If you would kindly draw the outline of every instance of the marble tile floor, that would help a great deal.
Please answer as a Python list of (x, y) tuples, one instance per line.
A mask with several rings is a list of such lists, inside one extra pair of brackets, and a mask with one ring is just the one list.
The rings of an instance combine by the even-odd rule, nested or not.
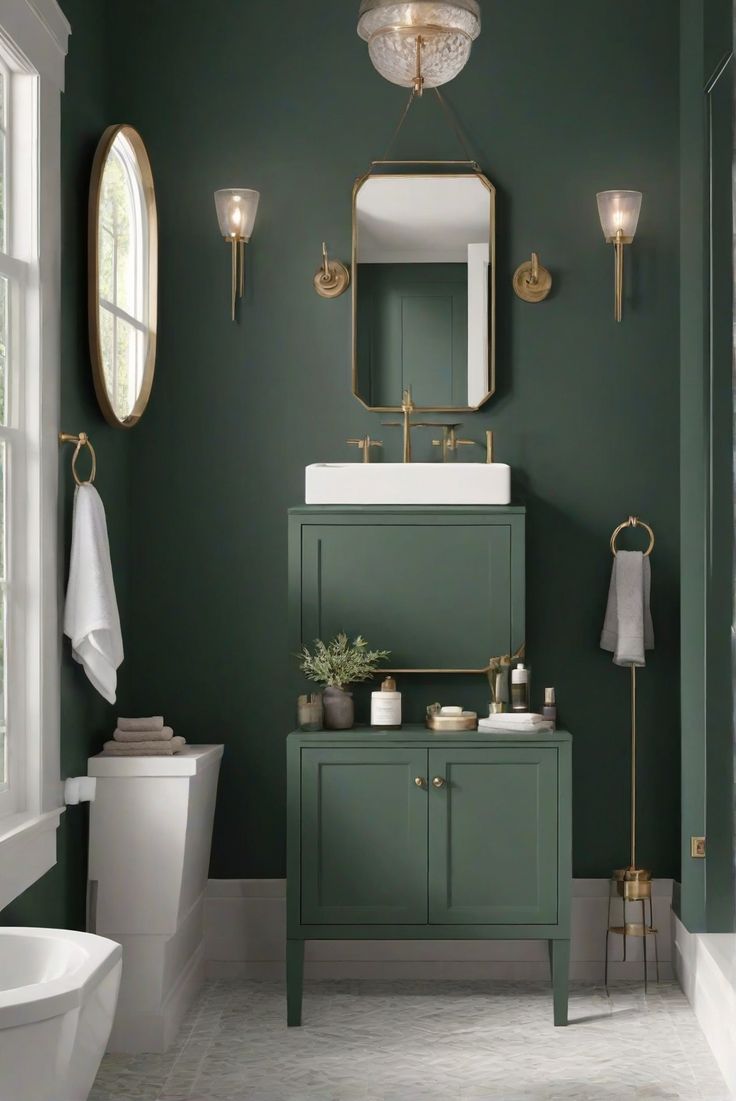
[(424, 982), (318, 982), (305, 985), (304, 1027), (286, 1030), (284, 989), (280, 983), (233, 981), (208, 982), (184, 1023), (174, 1048), (164, 1055), (105, 1056), (90, 1101), (629, 1101), (729, 1101), (730, 1097), (706, 1041), (682, 992), (674, 983), (651, 987), (648, 995), (631, 983), (612, 987), (609, 996), (602, 987), (572, 984), (569, 1027), (553, 1028), (551, 994), (548, 984)]

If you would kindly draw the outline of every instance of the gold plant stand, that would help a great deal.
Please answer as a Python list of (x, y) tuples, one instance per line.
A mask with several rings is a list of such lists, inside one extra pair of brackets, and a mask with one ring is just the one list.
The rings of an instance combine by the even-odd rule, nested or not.
[[(657, 930), (653, 923), (651, 871), (637, 867), (636, 852), (637, 822), (637, 690), (636, 667), (633, 663), (630, 667), (631, 679), (631, 841), (630, 864), (627, 868), (615, 870), (611, 877), (608, 903), (604, 979), (606, 990), (608, 986), (609, 954), (611, 934), (621, 936), (623, 941), (623, 962), (627, 961), (627, 941), (629, 937), (642, 938), (644, 973), (644, 992), (648, 990), (648, 971), (647, 942), (651, 936), (654, 941), (654, 959), (656, 970), (656, 980), (659, 984), (659, 967), (657, 937)], [(612, 534), (610, 542), (612, 554), (616, 556), (616, 540), (620, 532), (628, 527), (643, 527), (647, 532), (650, 539), (645, 555), (650, 555), (655, 543), (654, 534), (650, 526), (633, 515), (628, 520), (618, 526)], [(621, 920), (619, 924), (612, 924), (611, 911), (614, 900), (621, 900)], [(629, 921), (627, 906), (640, 904), (640, 921)]]

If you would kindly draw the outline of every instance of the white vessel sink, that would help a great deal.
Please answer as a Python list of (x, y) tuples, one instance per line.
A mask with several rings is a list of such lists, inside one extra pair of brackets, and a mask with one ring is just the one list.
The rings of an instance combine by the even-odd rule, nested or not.
[(345, 504), (365, 505), (382, 504), (502, 505), (510, 503), (510, 466), (498, 463), (437, 463), (319, 463), (306, 466), (305, 491), (305, 504)]

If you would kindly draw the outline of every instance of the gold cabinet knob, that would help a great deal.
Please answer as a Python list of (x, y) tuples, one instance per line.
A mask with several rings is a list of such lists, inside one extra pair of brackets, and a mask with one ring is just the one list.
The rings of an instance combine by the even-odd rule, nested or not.
[(433, 786), (437, 789), (443, 788), (446, 784), (446, 779), (442, 777), (436, 776), (432, 781)]
[(414, 784), (419, 788), (423, 788), (426, 782), (424, 778), (419, 776), (415, 777)]

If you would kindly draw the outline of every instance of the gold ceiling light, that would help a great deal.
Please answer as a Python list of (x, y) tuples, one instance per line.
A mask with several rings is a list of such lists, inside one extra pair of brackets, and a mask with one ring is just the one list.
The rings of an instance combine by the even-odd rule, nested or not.
[(404, 87), (410, 87), (420, 96), (424, 88), (434, 88), (455, 78), (467, 63), (473, 42), (480, 34), (480, 8), (477, 0), (462, 0), (399, 2), (392, 0), (361, 0), (357, 32), (368, 44), (369, 55), (374, 66), (381, 75), (391, 82)]

